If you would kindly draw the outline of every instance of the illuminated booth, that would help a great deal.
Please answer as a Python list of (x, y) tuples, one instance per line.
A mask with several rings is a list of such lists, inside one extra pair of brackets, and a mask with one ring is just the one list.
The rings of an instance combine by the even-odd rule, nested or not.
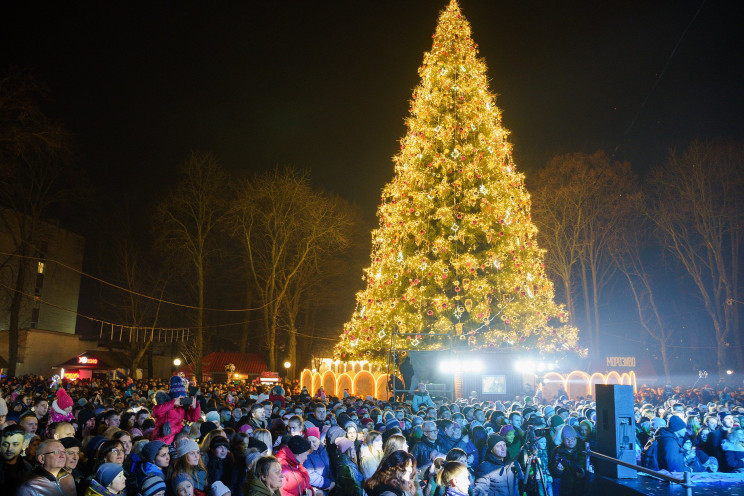
[(79, 355), (52, 367), (58, 375), (68, 380), (87, 379), (91, 379), (97, 377), (106, 378), (125, 377), (128, 367), (128, 361), (125, 354), (118, 352), (90, 350), (84, 352)]

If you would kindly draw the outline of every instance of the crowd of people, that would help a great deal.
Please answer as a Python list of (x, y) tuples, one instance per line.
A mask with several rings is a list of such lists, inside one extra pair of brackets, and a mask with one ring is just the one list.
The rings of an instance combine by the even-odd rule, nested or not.
[[(589, 398), (569, 399), (564, 391), (548, 400), (537, 390), (506, 401), (480, 401), (476, 394), (454, 401), (429, 395), (423, 383), (405, 399), (382, 401), (369, 397), (327, 396), (324, 391), (286, 390), (280, 384), (268, 390), (251, 384), (200, 384), (176, 375), (167, 380), (87, 380), (53, 382), (32, 376), (5, 379), (0, 385), (0, 494), (23, 496), (219, 496), (232, 495), (255, 496), (411, 496), (580, 495), (593, 476), (589, 450), (596, 449), (596, 404)], [(660, 471), (744, 471), (744, 395), (741, 388), (642, 388), (635, 397), (637, 463)]]

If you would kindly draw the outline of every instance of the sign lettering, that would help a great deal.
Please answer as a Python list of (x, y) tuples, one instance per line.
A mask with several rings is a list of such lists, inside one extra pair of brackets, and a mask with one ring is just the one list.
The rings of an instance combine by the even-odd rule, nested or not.
[(78, 363), (89, 365), (87, 364), (93, 365), (98, 364), (98, 359), (96, 358), (90, 358), (85, 356), (81, 356), (79, 357), (78, 358)]
[(606, 357), (606, 367), (636, 367), (636, 362), (635, 357)]

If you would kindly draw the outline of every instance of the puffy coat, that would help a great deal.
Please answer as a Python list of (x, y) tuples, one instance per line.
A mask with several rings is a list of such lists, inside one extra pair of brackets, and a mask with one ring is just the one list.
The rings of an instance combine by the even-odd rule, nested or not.
[(423, 404), (424, 406), (437, 408), (428, 392), (423, 392), (416, 391), (413, 396), (412, 405), (412, 410), (415, 414), (419, 409)]
[(666, 427), (660, 429), (656, 432), (655, 437), (657, 444), (657, 460), (660, 469), (668, 470), (670, 472), (680, 472), (689, 471), (684, 462), (684, 453), (682, 447), (682, 439), (675, 434), (670, 428)]
[(242, 491), (238, 494), (245, 496), (281, 496), (280, 491), (271, 492), (265, 484), (258, 478), (252, 475), (250, 470), (242, 487)]
[(431, 442), (426, 438), (424, 437), (415, 444), (411, 450), (411, 454), (416, 458), (417, 466), (422, 470), (433, 462), (430, 458), (432, 451), (437, 450), (436, 444)]
[(312, 489), (308, 472), (303, 465), (300, 465), (295, 456), (291, 451), (288, 446), (282, 445), (276, 455), (281, 465), (284, 477), (282, 487), (280, 491), (282, 496), (304, 496), (307, 489)]
[(308, 472), (311, 485), (316, 488), (323, 489), (327, 489), (334, 481), (331, 471), (329, 457), (325, 447), (321, 445), (318, 449), (309, 454), (303, 465)]
[[(175, 405), (175, 400), (170, 400), (158, 405), (153, 408), (153, 415), (155, 419), (155, 429), (153, 433), (153, 440), (158, 440), (170, 445), (176, 436), (183, 428), (183, 423), (184, 419), (190, 422), (194, 422), (200, 419), (201, 409), (200, 405), (197, 401), (196, 408)], [(169, 435), (162, 435), (163, 425), (169, 422), (171, 430)]]
[[(56, 478), (39, 465), (30, 472), (30, 477), (17, 488), (16, 496), (70, 496), (67, 491), (69, 485), (64, 483), (68, 480), (72, 480), (72, 476), (67, 472), (62, 469)], [(72, 486), (74, 489), (74, 482)]]
[(518, 465), (512, 461), (505, 463), (505, 461), (496, 457), (492, 452), (487, 452), (484, 460), (480, 465), (476, 473), (476, 479), (473, 488), (473, 492), (474, 496), (512, 496), (518, 494), (518, 482), (521, 471)]
[(372, 453), (368, 445), (363, 445), (360, 450), (360, 456), (359, 467), (365, 479), (369, 479), (374, 473), (380, 464), (382, 457), (382, 452)]
[(727, 439), (724, 439), (721, 444), (721, 448), (723, 452), (723, 462), (722, 471), (727, 472), (744, 472), (744, 447), (739, 443), (733, 442)]

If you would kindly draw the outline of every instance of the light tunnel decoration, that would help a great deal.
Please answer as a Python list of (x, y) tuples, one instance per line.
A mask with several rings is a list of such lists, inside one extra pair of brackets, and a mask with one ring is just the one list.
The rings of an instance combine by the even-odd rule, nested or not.
[(300, 387), (307, 387), (309, 393), (314, 397), (318, 389), (322, 385), (327, 396), (333, 396), (342, 397), (345, 389), (352, 395), (363, 397), (370, 396), (377, 399), (388, 400), (391, 394), (388, 388), (388, 374), (370, 371), (357, 362), (357, 366), (341, 367), (336, 371), (328, 369), (321, 373), (307, 369), (303, 370), (300, 377)]
[(633, 371), (620, 374), (616, 371), (612, 371), (604, 374), (596, 372), (591, 375), (583, 371), (573, 371), (566, 374), (561, 374), (557, 372), (548, 372), (543, 376), (542, 387), (543, 394), (546, 398), (551, 399), (557, 396), (558, 392), (561, 387), (567, 392), (569, 399), (574, 399), (591, 395), (596, 399), (596, 394), (595, 387), (597, 384), (608, 385), (614, 384), (619, 385), (632, 385), (634, 393), (637, 392), (636, 377)]
[[(335, 396), (342, 397), (345, 389), (352, 395), (363, 397), (371, 396), (377, 399), (386, 400), (390, 398), (391, 392), (388, 388), (388, 374), (377, 372), (372, 372), (358, 365), (347, 367), (343, 364), (335, 370), (325, 370), (321, 373), (307, 369), (302, 370), (300, 383), (301, 387), (307, 387), (309, 393), (314, 396), (318, 389), (322, 385), (327, 396)], [(561, 386), (567, 393), (570, 399), (574, 399), (591, 395), (596, 398), (595, 384), (608, 384), (631, 385), (637, 393), (636, 377), (633, 371), (620, 374), (615, 371), (603, 374), (598, 372), (591, 374), (577, 370), (564, 374), (549, 371), (542, 376), (542, 390), (545, 397), (551, 399), (556, 397)], [(540, 376), (530, 374), (536, 381)]]

